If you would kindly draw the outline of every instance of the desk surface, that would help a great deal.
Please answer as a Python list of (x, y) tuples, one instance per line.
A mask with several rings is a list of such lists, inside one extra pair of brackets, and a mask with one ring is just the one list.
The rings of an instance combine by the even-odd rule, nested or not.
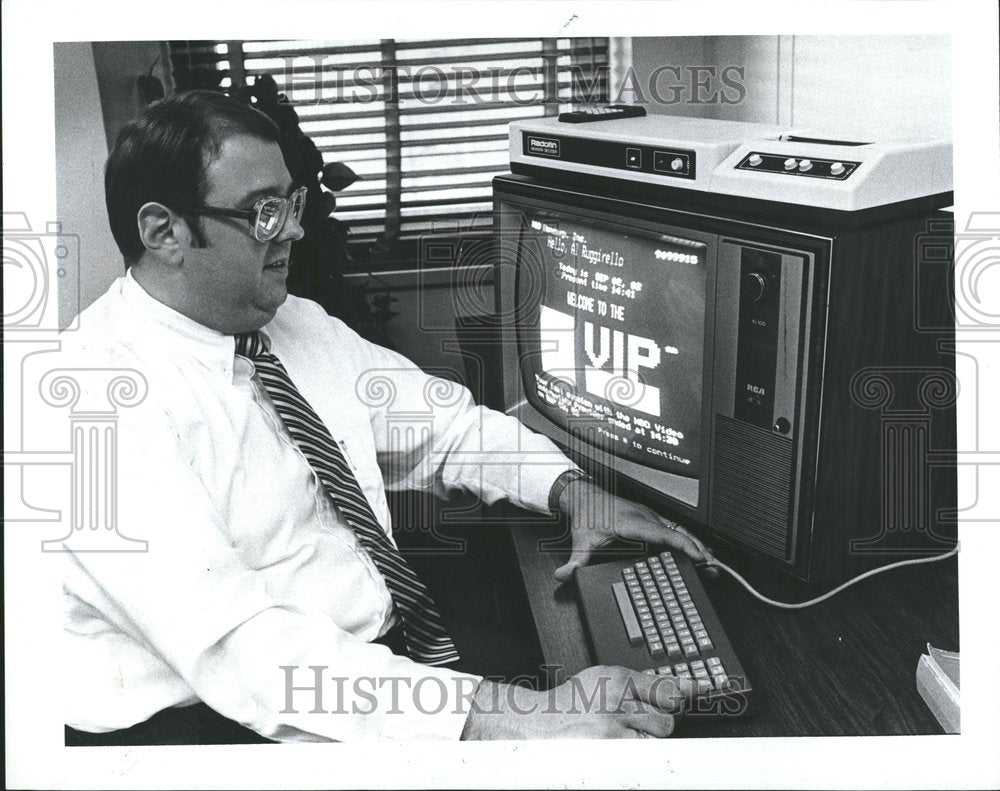
[[(687, 718), (675, 736), (697, 737), (939, 734), (943, 731), (918, 693), (915, 682), (916, 665), (928, 642), (945, 650), (958, 650), (958, 564), (954, 558), (940, 563), (888, 572), (861, 582), (825, 602), (805, 610), (787, 611), (770, 607), (753, 598), (727, 574), (701, 580), (755, 689), (756, 711), (750, 716), (729, 720)], [(559, 585), (552, 574), (568, 557), (568, 542), (559, 540), (561, 530), (555, 526), (523, 525), (512, 527), (513, 540), (545, 662), (559, 667), (558, 682), (592, 664), (573, 584)]]

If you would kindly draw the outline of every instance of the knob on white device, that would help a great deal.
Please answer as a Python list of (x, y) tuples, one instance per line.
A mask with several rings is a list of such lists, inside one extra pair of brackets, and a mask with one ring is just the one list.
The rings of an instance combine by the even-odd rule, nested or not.
[(750, 155), (748, 162), (752, 166), (756, 166), (760, 165), (762, 161), (762, 157), (756, 153)]
[(784, 168), (787, 170), (791, 170), (795, 168), (798, 164), (796, 159), (792, 158), (787, 158), (784, 163)]
[(671, 169), (675, 171), (682, 170), (684, 163), (682, 159), (678, 157), (679, 158), (674, 158), (671, 162)]
[(812, 162), (807, 159), (802, 159), (799, 164), (799, 170), (803, 172), (809, 171), (812, 167)]
[(838, 175), (844, 172), (845, 168), (843, 164), (839, 162), (835, 162), (831, 165), (830, 170), (831, 174)]

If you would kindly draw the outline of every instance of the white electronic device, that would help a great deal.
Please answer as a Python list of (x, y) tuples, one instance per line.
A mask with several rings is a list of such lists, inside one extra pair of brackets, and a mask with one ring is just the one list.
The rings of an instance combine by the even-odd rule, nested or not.
[(858, 211), (952, 191), (952, 148), (950, 140), (909, 140), (883, 141), (831, 139), (815, 132), (792, 131), (773, 125), (662, 115), (568, 124), (554, 118), (531, 119), (510, 124), (510, 165), (515, 172), (541, 168), (650, 184), (842, 211)]

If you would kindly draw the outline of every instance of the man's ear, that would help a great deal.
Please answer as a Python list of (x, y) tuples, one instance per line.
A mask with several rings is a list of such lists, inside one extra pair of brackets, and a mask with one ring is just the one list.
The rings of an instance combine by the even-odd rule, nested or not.
[(148, 250), (168, 264), (178, 265), (183, 262), (183, 252), (185, 247), (190, 245), (190, 232), (184, 219), (158, 202), (148, 202), (141, 207), (137, 214), (138, 233), (143, 244)]

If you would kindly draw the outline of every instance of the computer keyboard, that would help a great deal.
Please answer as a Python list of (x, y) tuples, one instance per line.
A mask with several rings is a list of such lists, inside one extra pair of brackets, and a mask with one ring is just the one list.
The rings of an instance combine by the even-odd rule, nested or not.
[(620, 665), (647, 673), (692, 678), (698, 691), (691, 713), (735, 716), (746, 713), (750, 700), (751, 686), (712, 606), (690, 559), (682, 553), (664, 552), (639, 561), (620, 561), (579, 568), (575, 574), (584, 620), (597, 662), (604, 665)]

